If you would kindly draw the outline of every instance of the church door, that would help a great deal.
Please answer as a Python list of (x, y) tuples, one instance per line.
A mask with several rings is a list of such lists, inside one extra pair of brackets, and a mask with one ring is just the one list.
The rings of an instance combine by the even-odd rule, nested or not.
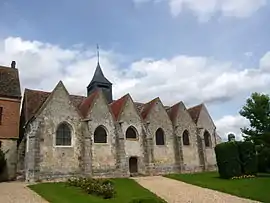
[(137, 173), (138, 173), (138, 162), (137, 157), (130, 157), (129, 162), (129, 169), (131, 174), (134, 173), (132, 174)]

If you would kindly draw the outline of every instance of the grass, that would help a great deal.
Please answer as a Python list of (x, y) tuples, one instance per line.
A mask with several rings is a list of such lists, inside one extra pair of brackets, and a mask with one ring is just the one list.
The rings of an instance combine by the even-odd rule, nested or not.
[(41, 196), (48, 201), (52, 203), (90, 203), (88, 202), (95, 203), (128, 203), (134, 198), (145, 198), (154, 197), (155, 199), (159, 199), (157, 196), (146, 189), (142, 187), (132, 179), (112, 179), (115, 185), (117, 194), (115, 198), (106, 200), (99, 197), (87, 194), (78, 188), (68, 186), (64, 183), (44, 183), (28, 186), (30, 188)]
[(207, 173), (189, 174), (176, 174), (166, 175), (166, 177), (182, 181), (188, 183), (206, 188), (212, 189), (237, 196), (246, 198), (263, 202), (270, 202), (269, 187), (270, 189), (270, 175), (264, 174), (260, 174), (258, 177), (249, 179), (241, 179), (227, 180), (219, 178), (219, 174), (215, 172), (205, 172)]

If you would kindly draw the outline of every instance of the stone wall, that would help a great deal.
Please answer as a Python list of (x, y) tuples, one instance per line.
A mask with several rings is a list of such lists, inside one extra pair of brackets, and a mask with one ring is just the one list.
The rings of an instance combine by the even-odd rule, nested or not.
[(17, 172), (20, 176), (21, 175), (25, 172), (25, 162), (26, 146), (26, 137), (24, 137), (19, 144), (18, 148), (17, 161)]
[[(215, 138), (216, 133), (216, 131), (215, 133), (216, 128), (205, 106), (203, 106), (197, 124), (197, 126), (200, 130), (200, 137), (202, 140), (202, 145), (205, 155), (205, 164), (206, 170), (215, 168), (216, 162), (214, 148), (216, 145), (216, 136)], [(204, 134), (206, 131), (209, 132), (210, 136), (210, 147), (206, 147), (205, 145)]]
[[(175, 142), (172, 123), (169, 117), (160, 100), (156, 99), (155, 103), (146, 118), (145, 122), (148, 123), (147, 127), (149, 131), (152, 138), (153, 157), (152, 161), (155, 167), (154, 170), (154, 174), (162, 174), (175, 171), (176, 166), (175, 153), (175, 148), (174, 144)], [(159, 128), (164, 132), (165, 144), (166, 145), (157, 145), (156, 142), (156, 133)]]
[[(82, 135), (80, 123), (80, 117), (77, 111), (70, 101), (67, 93), (62, 84), (58, 84), (56, 88), (44, 105), (34, 121), (33, 121), (27, 134), (29, 151), (27, 150), (28, 173), (27, 178), (29, 181), (41, 179), (48, 179), (57, 178), (60, 176), (68, 176), (71, 174), (80, 174), (82, 170), (81, 166), (82, 154)], [(72, 137), (71, 146), (56, 146), (56, 131), (59, 125), (64, 122), (67, 123), (70, 128)]]
[[(121, 133), (118, 137), (124, 137), (123, 141), (125, 153), (125, 158), (127, 173), (129, 174), (128, 166), (129, 164), (129, 159), (132, 157), (136, 157), (138, 161), (138, 173), (143, 174), (145, 174), (146, 170), (145, 164), (144, 159), (145, 161), (144, 146), (144, 142), (143, 137), (144, 139), (143, 130), (143, 124), (139, 115), (135, 107), (133, 102), (130, 97), (128, 97), (119, 120), (121, 124), (120, 125), (121, 130), (118, 132)], [(126, 132), (129, 127), (131, 127), (136, 131), (137, 137), (136, 139), (127, 139), (126, 136)]]
[[(180, 103), (179, 108), (179, 112), (175, 122), (176, 130), (176, 135), (181, 137), (181, 145), (179, 146), (182, 150), (183, 156), (182, 167), (182, 171), (197, 171), (200, 167), (199, 156), (197, 138), (197, 128), (195, 124), (187, 111), (185, 107), (182, 103)], [(184, 145), (183, 142), (183, 134), (185, 131), (188, 132), (189, 138), (189, 145)]]
[[(114, 121), (111, 113), (107, 104), (104, 96), (102, 92), (99, 92), (91, 109), (87, 118), (91, 120), (88, 122), (90, 137), (91, 135), (91, 145), (92, 151), (86, 152), (85, 155), (86, 157), (88, 155), (92, 157), (92, 172), (94, 176), (108, 176), (115, 172), (116, 168), (116, 141)], [(107, 143), (94, 143), (94, 132), (98, 126), (102, 126), (105, 130), (107, 134)]]

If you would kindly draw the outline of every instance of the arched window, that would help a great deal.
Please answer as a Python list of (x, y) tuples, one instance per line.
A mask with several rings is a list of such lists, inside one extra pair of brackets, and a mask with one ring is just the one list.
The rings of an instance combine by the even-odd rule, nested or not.
[(136, 139), (137, 138), (137, 134), (135, 128), (131, 126), (126, 130), (126, 139)]
[(204, 133), (204, 137), (205, 147), (210, 147), (211, 145), (211, 138), (209, 132), (206, 130)]
[(186, 129), (183, 133), (183, 144), (186, 145), (190, 145), (189, 134), (189, 133)]
[(160, 128), (158, 128), (155, 134), (156, 144), (157, 145), (165, 145), (164, 131)]
[(94, 136), (94, 143), (107, 143), (107, 134), (105, 129), (103, 128), (105, 127), (99, 126), (95, 129)]
[(61, 123), (58, 127), (56, 133), (56, 145), (59, 146), (71, 146), (71, 128), (69, 124), (65, 123)]

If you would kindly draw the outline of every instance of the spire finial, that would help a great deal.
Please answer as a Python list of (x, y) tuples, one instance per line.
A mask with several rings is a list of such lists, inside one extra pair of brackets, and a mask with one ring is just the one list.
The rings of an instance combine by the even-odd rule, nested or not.
[(97, 61), (99, 65), (99, 45), (97, 43)]

